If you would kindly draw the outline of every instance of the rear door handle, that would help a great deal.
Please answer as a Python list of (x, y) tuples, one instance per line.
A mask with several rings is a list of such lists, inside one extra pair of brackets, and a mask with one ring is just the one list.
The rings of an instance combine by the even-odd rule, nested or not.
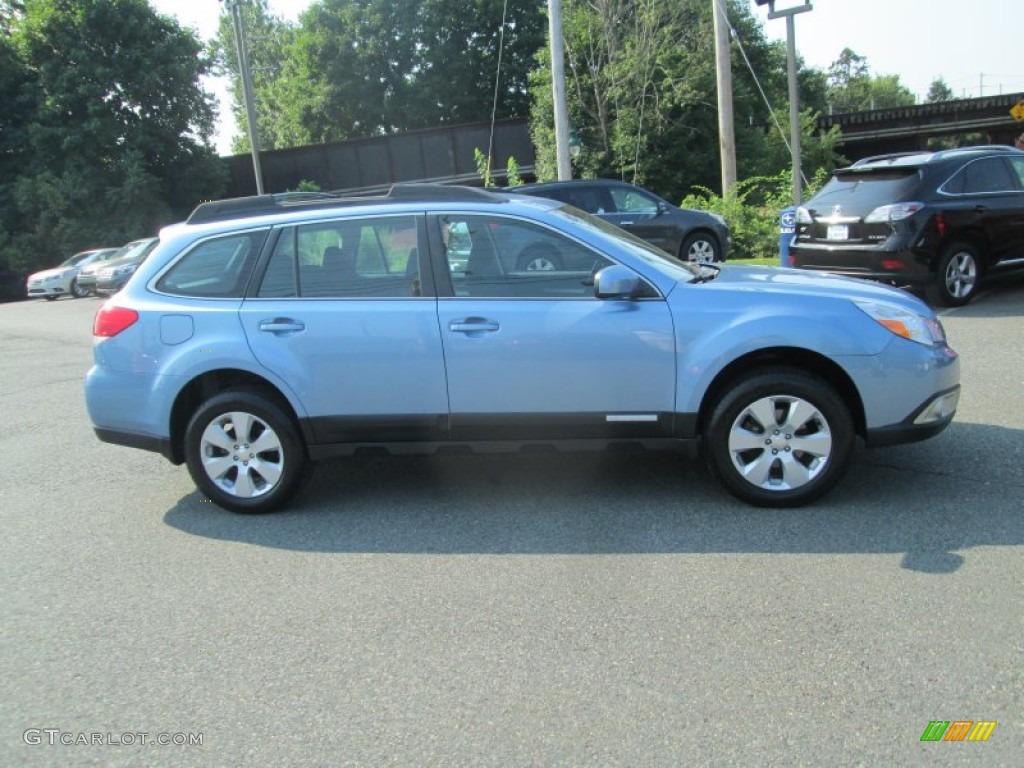
[(303, 322), (290, 318), (277, 317), (260, 321), (258, 325), (259, 330), (277, 335), (285, 335), (298, 332), (304, 330), (305, 326)]
[(470, 334), (477, 334), (487, 332), (497, 332), (500, 328), (500, 324), (496, 321), (491, 320), (479, 317), (470, 317), (458, 320), (454, 320), (449, 323), (449, 329), (454, 332), (458, 332)]

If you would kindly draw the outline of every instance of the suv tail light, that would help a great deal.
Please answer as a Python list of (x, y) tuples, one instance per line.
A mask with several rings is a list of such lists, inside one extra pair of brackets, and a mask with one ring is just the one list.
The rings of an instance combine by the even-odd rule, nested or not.
[(865, 223), (871, 223), (895, 221), (899, 221), (908, 218), (924, 207), (924, 203), (918, 202), (906, 202), (881, 206), (873, 210), (864, 220)]
[(134, 324), (139, 318), (138, 311), (118, 306), (104, 305), (97, 313), (94, 323), (93, 336), (107, 338), (115, 336)]

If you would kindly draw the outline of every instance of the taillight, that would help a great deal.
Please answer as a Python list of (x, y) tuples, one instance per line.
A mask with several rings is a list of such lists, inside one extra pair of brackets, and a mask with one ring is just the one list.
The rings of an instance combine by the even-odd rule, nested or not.
[(94, 323), (93, 336), (107, 338), (115, 336), (134, 324), (139, 318), (138, 311), (118, 306), (105, 305), (97, 312)]
[(940, 237), (944, 237), (946, 235), (947, 227), (947, 223), (942, 213), (938, 213), (935, 217), (935, 225), (937, 230)]

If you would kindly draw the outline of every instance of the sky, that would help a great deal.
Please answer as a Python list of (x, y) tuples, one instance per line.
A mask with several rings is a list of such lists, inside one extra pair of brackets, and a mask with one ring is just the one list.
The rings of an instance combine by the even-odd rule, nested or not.
[[(813, 10), (795, 16), (795, 48), (807, 65), (826, 70), (846, 46), (866, 59), (872, 75), (899, 74), (901, 82), (923, 100), (932, 81), (941, 76), (959, 98), (1024, 91), (1024, 0), (812, 0)], [(149, 0), (159, 12), (177, 17), (182, 25), (196, 29), (204, 40), (215, 35), (222, 4), (219, 0)], [(226, 84), (210, 78), (205, 85), (219, 100), (221, 117), (215, 142), (218, 152), (229, 155), (231, 137), (240, 132), (228, 107)], [(269, 0), (270, 11), (280, 17), (294, 21), (312, 0)], [(758, 7), (749, 0), (770, 39), (786, 40), (785, 19), (767, 20), (767, 7)], [(801, 4), (801, 0), (778, 0), (779, 7)]]

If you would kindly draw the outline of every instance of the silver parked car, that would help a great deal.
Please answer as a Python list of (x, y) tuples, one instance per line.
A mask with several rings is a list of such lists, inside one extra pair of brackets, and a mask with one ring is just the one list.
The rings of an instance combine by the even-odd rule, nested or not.
[(88, 294), (88, 290), (83, 288), (77, 279), (82, 268), (104, 257), (115, 253), (117, 249), (108, 248), (106, 249), (92, 249), (75, 254), (56, 267), (31, 274), (27, 279), (26, 286), (27, 295), (31, 298), (42, 297), (52, 301), (66, 294), (80, 299)]

